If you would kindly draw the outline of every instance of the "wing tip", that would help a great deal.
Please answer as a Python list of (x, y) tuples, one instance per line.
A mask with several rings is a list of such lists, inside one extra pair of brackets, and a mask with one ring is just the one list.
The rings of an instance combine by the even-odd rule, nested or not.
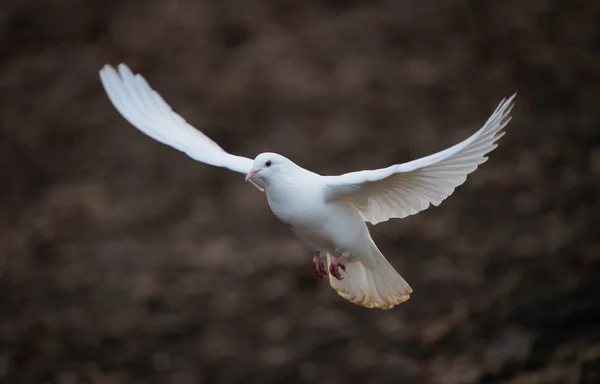
[(133, 74), (131, 70), (127, 64), (123, 63), (119, 63), (116, 67), (108, 63), (105, 63), (101, 68), (99, 71), (100, 74), (111, 72), (117, 73), (120, 77), (124, 77), (122, 76), (128, 74)]
[(99, 75), (101, 79), (103, 79), (111, 75), (118, 75), (116, 71), (112, 65), (108, 64), (104, 64), (100, 70), (99, 71)]

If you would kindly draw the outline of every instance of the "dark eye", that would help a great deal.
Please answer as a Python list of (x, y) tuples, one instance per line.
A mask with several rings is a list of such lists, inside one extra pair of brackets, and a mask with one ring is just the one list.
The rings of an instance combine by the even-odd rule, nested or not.
[(265, 164), (267, 167), (271, 166), (272, 162), (270, 160), (265, 163)]

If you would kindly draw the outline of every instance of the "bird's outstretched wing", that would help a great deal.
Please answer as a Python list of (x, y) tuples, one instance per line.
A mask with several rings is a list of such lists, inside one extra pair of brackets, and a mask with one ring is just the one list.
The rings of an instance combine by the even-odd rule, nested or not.
[(426, 209), (432, 204), (436, 206), (453, 193), (456, 187), (464, 183), (468, 175), (487, 160), (486, 154), (492, 151), (497, 146), (496, 141), (505, 134), (501, 131), (511, 119), (510, 114), (516, 94), (501, 101), (497, 108), (481, 129), (465, 140), (443, 151), (409, 162), (375, 170), (358, 171), (336, 176), (325, 176), (325, 195), (327, 201), (345, 201), (353, 205), (360, 213), (364, 220), (376, 224), (394, 218), (403, 218)]
[(223, 150), (218, 144), (186, 122), (181, 116), (174, 112), (171, 108), (157, 92), (153, 90), (141, 74), (133, 74), (125, 64), (119, 64), (118, 71), (109, 65), (105, 65), (100, 71), (100, 79), (112, 104), (126, 120), (143, 133), (160, 142), (183, 152), (195, 160), (215, 166), (226, 168), (239, 173), (247, 174), (252, 168), (253, 160), (245, 157), (232, 155)]

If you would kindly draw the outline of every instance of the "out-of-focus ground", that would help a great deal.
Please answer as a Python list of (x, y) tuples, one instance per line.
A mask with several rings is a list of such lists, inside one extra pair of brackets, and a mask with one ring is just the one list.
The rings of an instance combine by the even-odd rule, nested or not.
[[(600, 383), (600, 1), (529, 1), (337, 1), (162, 1), (2, 0), (0, 16), (0, 383), (442, 383)], [(275, 150), (320, 173), (337, 173), (389, 165), (433, 153), (462, 140), (481, 126), (502, 98), (519, 91), (513, 121), (492, 156), (442, 205), (405, 220), (395, 220), (373, 227), (373, 235), (383, 252), (414, 288), (412, 299), (391, 311), (367, 310), (348, 303), (312, 274), (311, 256), (291, 232), (271, 215), (264, 196), (237, 174), (203, 165), (141, 134), (122, 119), (108, 101), (97, 76), (104, 63), (122, 63), (143, 74), (179, 113), (232, 153), (253, 157), (259, 152)]]

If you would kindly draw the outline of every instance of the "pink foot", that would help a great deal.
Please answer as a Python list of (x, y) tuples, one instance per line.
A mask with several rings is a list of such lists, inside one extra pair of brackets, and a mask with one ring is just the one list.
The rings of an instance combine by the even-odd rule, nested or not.
[(328, 274), (324, 264), (320, 256), (320, 252), (316, 251), (314, 255), (313, 260), (313, 266), (315, 274), (315, 275), (321, 279)]
[(340, 254), (334, 258), (331, 263), (329, 267), (329, 271), (336, 279), (341, 280), (343, 279), (339, 272), (339, 268), (340, 268), (345, 271), (346, 269), (345, 265), (340, 262), (343, 260), (344, 256), (343, 254)]

